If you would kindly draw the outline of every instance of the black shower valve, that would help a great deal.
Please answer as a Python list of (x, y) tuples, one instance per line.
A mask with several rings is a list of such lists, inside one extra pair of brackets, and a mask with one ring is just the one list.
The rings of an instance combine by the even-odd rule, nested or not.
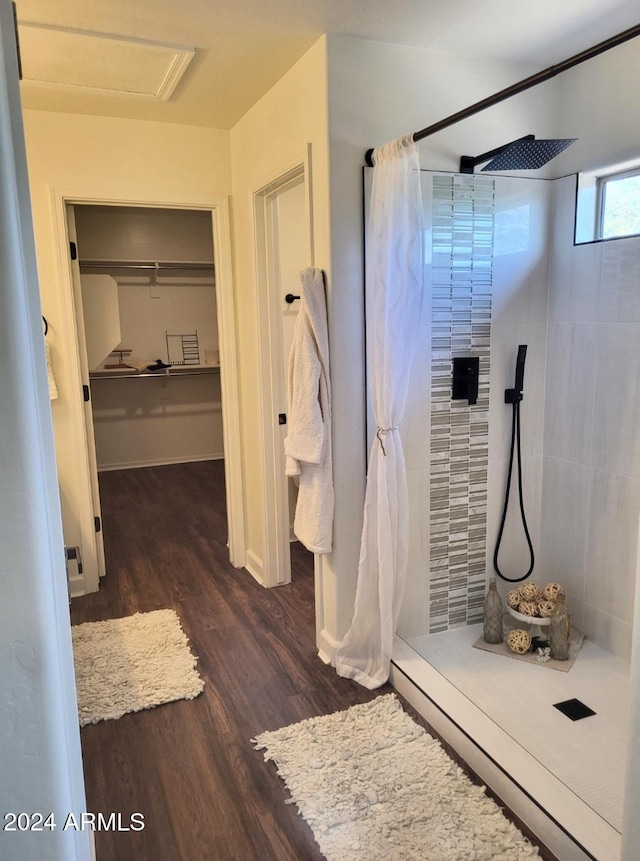
[(466, 400), (470, 406), (477, 404), (479, 381), (479, 357), (475, 356), (469, 356), (465, 357), (453, 357), (452, 400)]

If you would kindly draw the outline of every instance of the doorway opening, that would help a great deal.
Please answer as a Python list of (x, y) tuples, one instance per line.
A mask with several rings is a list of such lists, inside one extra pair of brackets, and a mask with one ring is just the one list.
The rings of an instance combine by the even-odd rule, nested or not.
[(251, 572), (265, 585), (271, 586), (287, 584), (291, 581), (292, 569), (303, 571), (317, 568), (318, 557), (306, 550), (293, 533), (293, 526), (298, 489), (296, 480), (285, 475), (284, 440), (287, 434), (287, 388), (288, 360), (300, 304), (300, 271), (313, 264), (312, 213), (309, 177), (309, 153), (307, 157), (253, 192), (258, 310), (263, 324), (259, 330), (260, 340), (262, 435), (265, 467), (263, 491), (266, 502), (264, 532), (266, 538), (262, 572)]
[[(185, 466), (171, 470), (166, 467), (224, 459), (220, 382), (220, 359), (216, 308), (213, 245), (210, 215), (206, 211), (87, 205), (68, 206), (67, 217), (70, 235), (75, 235), (80, 282), (74, 284), (80, 352), (89, 377), (89, 401), (85, 394), (87, 435), (93, 470), (100, 476), (107, 472), (144, 468), (153, 470), (158, 480), (183, 480), (182, 473), (194, 473)], [(100, 478), (94, 490), (98, 571), (102, 577), (106, 572), (102, 548)], [(221, 489), (214, 476), (219, 470), (199, 470), (199, 480), (207, 482), (212, 493)]]
[(104, 200), (63, 200), (57, 231), (69, 249), (67, 317), (74, 325), (66, 327), (76, 344), (78, 393), (68, 392), (81, 406), (75, 409), (76, 462), (58, 464), (66, 542), (71, 558), (68, 568), (71, 597), (98, 590), (99, 577), (105, 574), (100, 485), (111, 474), (111, 482), (131, 471), (151, 470), (161, 482), (204, 483), (209, 494), (221, 494), (228, 523), (221, 530), (231, 563), (238, 568), (244, 565), (244, 539), (235, 346), (235, 331), (226, 200), (216, 206), (134, 205)]

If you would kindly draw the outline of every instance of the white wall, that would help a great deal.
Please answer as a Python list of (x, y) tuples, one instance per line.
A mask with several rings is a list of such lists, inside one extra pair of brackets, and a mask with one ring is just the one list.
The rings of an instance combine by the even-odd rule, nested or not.
[(637, 109), (637, 84), (640, 74), (640, 39), (636, 38), (558, 76), (559, 96), (559, 121), (557, 131), (559, 137), (578, 137), (577, 141), (553, 162), (554, 176), (559, 177), (572, 172), (590, 171), (640, 157), (640, 113)]
[(72, 333), (63, 312), (63, 284), (58, 267), (52, 197), (55, 193), (79, 199), (104, 197), (133, 202), (149, 199), (164, 200), (168, 206), (190, 196), (204, 198), (231, 192), (229, 133), (221, 130), (100, 117), (25, 111), (25, 123), (30, 184), (43, 311), (50, 324), (49, 336), (60, 396), (52, 406), (66, 542), (72, 545), (81, 544), (74, 504), (82, 473), (78, 460), (81, 443), (71, 401), (81, 395), (73, 389), (73, 369), (76, 359)]
[[(331, 274), (329, 235), (326, 62), (326, 40), (322, 37), (263, 98), (231, 130), (231, 143), (234, 201), (233, 218), (237, 307), (239, 333), (238, 345), (240, 373), (241, 407), (243, 419), (243, 458), (246, 481), (246, 528), (248, 554), (258, 567), (262, 562), (264, 551), (264, 497), (262, 485), (263, 461), (260, 432), (260, 374), (258, 354), (258, 331), (260, 324), (257, 314), (255, 252), (253, 233), (252, 194), (305, 159), (307, 143), (311, 144), (311, 166), (312, 170), (314, 265), (327, 273), (329, 302), (334, 289)], [(331, 567), (328, 559), (325, 581), (326, 600), (320, 595), (319, 610), (330, 620), (333, 614), (332, 603)], [(326, 625), (335, 631), (335, 624), (328, 621)]]
[[(332, 35), (328, 40), (332, 277), (333, 285), (330, 300), (330, 324), (334, 409), (334, 475), (336, 487), (336, 520), (332, 561), (336, 586), (335, 636), (341, 638), (350, 624), (353, 611), (364, 498), (365, 448), (364, 339), (362, 185), (361, 171), (365, 150), (424, 127), (528, 75), (534, 70), (514, 64), (497, 63)], [(429, 169), (456, 170), (462, 154), (475, 155), (528, 133), (550, 134), (554, 125), (556, 105), (553, 85), (545, 85), (421, 143), (421, 165)]]

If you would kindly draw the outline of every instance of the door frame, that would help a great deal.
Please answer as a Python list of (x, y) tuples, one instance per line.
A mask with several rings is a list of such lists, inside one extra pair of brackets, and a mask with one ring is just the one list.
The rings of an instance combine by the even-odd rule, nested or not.
[[(86, 554), (82, 554), (82, 564), (76, 563), (76, 576), (69, 579), (71, 593), (73, 596), (78, 586), (86, 591), (86, 582), (95, 583), (95, 569), (97, 568), (98, 578), (105, 576), (106, 572), (101, 506), (98, 476), (97, 457), (93, 419), (93, 409), (92, 396), (83, 405), (83, 426), (86, 438), (91, 500), (90, 510), (94, 520), (98, 517), (99, 529), (93, 532), (92, 558), (87, 561)], [(84, 383), (90, 388), (82, 292), (79, 260), (70, 258), (70, 264), (74, 305), (74, 321), (77, 332), (76, 343), (79, 363)], [(74, 204), (65, 204), (65, 218), (69, 240), (77, 245), (77, 234)], [(85, 547), (84, 535), (81, 531), (81, 549)], [(81, 528), (86, 532), (86, 524), (80, 524)]]
[[(73, 419), (74, 443), (78, 452), (77, 465), (82, 503), (88, 513), (80, 528), (84, 541), (90, 532), (95, 546), (95, 535), (91, 505), (91, 476), (84, 406), (80, 393), (89, 380), (83, 380), (78, 341), (66, 209), (67, 205), (94, 205), (173, 209), (203, 210), (211, 213), (216, 285), (216, 305), (218, 321), (227, 515), (229, 557), (233, 567), (242, 568), (245, 564), (245, 534), (241, 452), (235, 303), (233, 289), (229, 204), (227, 195), (206, 196), (183, 192), (174, 195), (149, 191), (144, 194), (116, 193), (112, 191), (62, 189), (49, 187), (58, 277), (63, 288), (61, 292), (62, 336), (66, 343), (74, 346), (69, 351), (70, 373), (79, 396), (69, 398)], [(96, 591), (99, 583), (85, 582), (85, 592)]]
[(304, 184), (307, 246), (306, 251), (307, 265), (313, 266), (314, 258), (311, 171), (311, 147), (309, 143), (304, 152), (277, 170), (251, 189), (251, 208), (253, 228), (258, 319), (263, 322), (258, 328), (260, 379), (260, 432), (263, 459), (264, 531), (263, 563), (260, 581), (264, 586), (271, 587), (288, 584), (291, 580), (288, 481), (284, 469), (284, 453), (276, 419), (280, 404), (286, 404), (286, 386), (276, 373), (271, 358), (281, 347), (281, 304), (276, 300), (270, 263), (268, 229), (269, 221), (268, 210), (270, 201), (289, 184), (302, 177)]
[[(27, 810), (87, 811), (81, 754), (64, 554), (64, 546), (44, 345), (33, 224), (19, 85), (15, 20), (11, 3), (0, 0), (0, 148), (2, 155), (0, 190), (0, 289), (1, 293), (0, 336), (4, 348), (0, 388), (4, 400), (0, 532), (3, 554), (0, 576), (2, 591), (0, 649), (3, 659), (3, 690), (2, 762), (6, 783)], [(88, 830), (58, 836), (48, 844), (51, 859), (95, 860), (92, 832)], [(23, 833), (13, 845), (24, 858), (42, 855), (42, 835)]]

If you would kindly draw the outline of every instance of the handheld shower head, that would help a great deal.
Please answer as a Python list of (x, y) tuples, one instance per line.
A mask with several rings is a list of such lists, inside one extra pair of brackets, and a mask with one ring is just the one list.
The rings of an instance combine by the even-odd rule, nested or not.
[(523, 389), (524, 371), (527, 349), (527, 345), (519, 345), (516, 363), (515, 380), (515, 387), (522, 394)]
[(523, 398), (524, 371), (527, 349), (527, 345), (519, 345), (516, 362), (514, 388), (505, 390), (505, 403), (519, 403)]

